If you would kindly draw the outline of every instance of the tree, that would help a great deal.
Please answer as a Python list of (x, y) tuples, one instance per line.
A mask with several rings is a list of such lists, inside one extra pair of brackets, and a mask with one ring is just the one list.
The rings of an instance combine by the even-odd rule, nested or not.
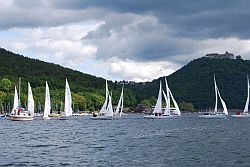
[(85, 110), (86, 109), (86, 105), (87, 101), (85, 97), (81, 95), (77, 94), (73, 94), (73, 99), (75, 106), (76, 104), (78, 108), (77, 109), (81, 111)]
[(194, 112), (195, 111), (194, 107), (192, 103), (182, 102), (179, 104), (180, 109), (184, 111)]
[(238, 55), (237, 57), (236, 55), (236, 59), (242, 59), (240, 55)]
[(11, 90), (12, 86), (12, 81), (6, 78), (3, 78), (0, 83), (0, 89), (5, 92), (9, 92)]

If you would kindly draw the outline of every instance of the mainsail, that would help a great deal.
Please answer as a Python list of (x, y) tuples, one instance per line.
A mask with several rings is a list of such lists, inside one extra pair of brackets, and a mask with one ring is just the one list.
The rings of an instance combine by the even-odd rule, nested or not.
[(68, 82), (66, 78), (65, 94), (65, 99), (64, 112), (64, 116), (69, 117), (67, 116), (71, 116), (73, 111), (72, 108), (72, 101), (70, 88)]
[(168, 84), (166, 79), (165, 77), (166, 91), (167, 94), (166, 94), (163, 92), (166, 102), (166, 106), (165, 110), (164, 115), (170, 115), (170, 100), (169, 89)]
[(109, 102), (107, 108), (106, 116), (113, 116), (113, 110), (112, 106), (111, 95), (109, 95)]
[(214, 76), (214, 80), (215, 92), (215, 105), (214, 112), (217, 113), (218, 103), (218, 98), (217, 95), (218, 97), (217, 92), (218, 90), (215, 78), (215, 74)]
[(29, 81), (28, 84), (28, 110), (31, 116), (34, 116), (34, 100), (31, 87)]
[(221, 96), (218, 88), (216, 82), (215, 76), (214, 74), (214, 78), (215, 92), (215, 101), (216, 99), (215, 103), (215, 107), (214, 112), (217, 113), (218, 109), (217, 110), (218, 104), (218, 96), (219, 96), (223, 109), (223, 113), (226, 115), (228, 115), (228, 111), (225, 103)]
[(122, 89), (118, 104), (115, 112), (117, 116), (118, 114), (121, 115), (122, 114), (123, 108), (123, 88), (125, 87), (122, 87)]
[(250, 89), (249, 91), (250, 88), (248, 74), (247, 77), (247, 86), (248, 84), (247, 93), (247, 98), (244, 110), (243, 112), (246, 113), (248, 113), (249, 101), (249, 93)]
[[(172, 93), (169, 87), (168, 88), (168, 84), (166, 78), (165, 79), (166, 87), (166, 91), (167, 93), (165, 94), (164, 90), (163, 93), (166, 103), (166, 107), (164, 113), (164, 115), (171, 115), (170, 110), (172, 109), (172, 112), (178, 115), (181, 115), (181, 113), (177, 103), (174, 98)], [(174, 108), (171, 108), (170, 105), (170, 104), (171, 98), (174, 105)]]
[(105, 101), (100, 111), (101, 114), (103, 114), (107, 112), (107, 108), (109, 95), (108, 96), (109, 93), (108, 88), (108, 84), (106, 79), (106, 94)]
[(158, 113), (162, 113), (162, 85), (160, 80), (160, 86), (159, 90), (158, 97), (155, 107), (153, 111), (153, 114)]
[(43, 117), (49, 118), (48, 117), (50, 113), (51, 107), (50, 95), (49, 88), (47, 81), (46, 80), (46, 85), (45, 98), (45, 102), (44, 113)]
[(14, 98), (13, 107), (11, 113), (12, 114), (16, 114), (17, 112), (18, 107), (18, 103), (19, 99), (18, 101), (18, 95), (16, 87), (15, 86), (15, 91)]

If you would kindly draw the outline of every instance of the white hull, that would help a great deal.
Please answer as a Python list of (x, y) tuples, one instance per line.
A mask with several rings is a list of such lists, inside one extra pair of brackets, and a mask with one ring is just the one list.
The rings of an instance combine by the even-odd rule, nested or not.
[(209, 119), (223, 119), (227, 118), (227, 115), (223, 114), (209, 114), (207, 115), (202, 115), (198, 116), (198, 118)]
[(80, 113), (82, 114), (78, 113), (73, 113), (72, 116), (84, 116), (93, 115), (89, 113)]
[(34, 119), (33, 116), (29, 116), (17, 115), (12, 115), (11, 117), (10, 115), (10, 120), (15, 121), (32, 121)]
[(149, 119), (165, 119), (178, 118), (181, 116), (179, 115), (163, 115), (159, 116), (151, 115), (146, 115), (148, 116), (144, 116), (144, 118)]
[(111, 120), (115, 117), (111, 116), (98, 116), (94, 117), (89, 117), (93, 120)]
[(43, 117), (44, 120), (50, 120), (50, 117)]
[(250, 117), (250, 114), (246, 113), (248, 114), (244, 114), (240, 113), (242, 114), (231, 115), (232, 117), (239, 118), (246, 118)]
[(43, 116), (43, 114), (37, 113), (36, 114), (35, 112), (34, 117), (39, 117)]

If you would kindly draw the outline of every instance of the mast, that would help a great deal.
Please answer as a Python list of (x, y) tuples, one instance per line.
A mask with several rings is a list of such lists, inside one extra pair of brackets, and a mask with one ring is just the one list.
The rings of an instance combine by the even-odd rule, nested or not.
[(218, 97), (217, 92), (218, 90), (215, 78), (215, 73), (214, 75), (214, 79), (215, 93), (215, 106), (214, 111), (216, 114), (217, 110), (217, 104), (218, 106), (217, 102), (218, 104), (218, 99), (217, 95)]
[(244, 110), (243, 112), (246, 113), (248, 113), (249, 101), (249, 88), (250, 90), (249, 83), (249, 79), (247, 74), (247, 98)]
[(19, 83), (18, 90), (19, 88), (18, 101), (18, 107), (20, 107), (21, 103), (20, 97), (21, 91), (20, 87), (21, 89), (21, 77), (19, 77)]

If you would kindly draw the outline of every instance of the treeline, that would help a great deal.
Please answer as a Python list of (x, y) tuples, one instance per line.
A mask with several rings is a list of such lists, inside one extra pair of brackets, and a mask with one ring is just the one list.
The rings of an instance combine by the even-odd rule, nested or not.
[[(67, 78), (69, 82), (72, 94), (73, 104), (74, 111), (80, 110), (81, 111), (85, 110), (92, 111), (100, 109), (105, 99), (105, 79), (82, 73), (81, 72), (59, 66), (52, 63), (48, 63), (38, 60), (28, 58), (8, 51), (0, 48), (0, 110), (10, 110), (12, 107), (14, 92), (14, 86), (18, 86), (18, 80), (21, 76), (21, 101), (24, 108), (27, 101), (27, 82), (30, 82), (32, 88), (37, 111), (43, 108), (45, 97), (45, 81), (48, 81), (50, 91), (53, 110), (59, 110), (64, 102), (65, 80)], [(114, 83), (108, 80), (109, 89), (112, 93), (112, 100), (114, 105), (118, 103), (119, 97), (121, 92), (122, 84), (120, 83)], [(133, 92), (125, 87), (124, 92), (124, 105), (128, 107), (137, 105), (137, 101)]]
[[(210, 108), (214, 108), (215, 98), (213, 76), (215, 74), (217, 82), (217, 85), (224, 100), (226, 104), (229, 109), (243, 109), (244, 107), (247, 96), (247, 74), (250, 74), (250, 60), (234, 59), (235, 60), (227, 59), (220, 59), (200, 58), (192, 61), (174, 73), (167, 77), (168, 83), (171, 90), (175, 98), (178, 103), (189, 103), (193, 105), (196, 111), (201, 110), (205, 110)], [(158, 79), (151, 82), (141, 83), (135, 83), (132, 85), (128, 85), (128, 88), (134, 92), (139, 100), (147, 99), (146, 102), (151, 99), (147, 97), (156, 97), (158, 93), (159, 85), (159, 79), (164, 83), (164, 76)], [(222, 107), (220, 103), (218, 107)]]
[[(84, 91), (73, 92), (72, 90), (73, 111), (95, 111), (100, 109), (105, 99), (105, 81), (103, 84), (103, 89), (96, 89), (90, 88), (80, 89)], [(14, 85), (18, 88), (18, 84), (6, 78), (2, 78), (0, 81), (0, 111), (9, 111), (12, 109), (14, 94)], [(50, 91), (52, 107), (52, 111), (58, 111), (63, 109), (64, 103), (64, 94), (65, 88), (63, 87), (55, 89), (53, 85), (51, 85)], [(32, 82), (30, 82), (32, 89), (35, 102), (35, 108), (37, 112), (43, 111), (44, 104), (45, 98), (45, 86), (33, 87)], [(27, 81), (24, 79), (22, 79), (21, 86), (21, 94), (20, 98), (22, 107), (27, 108)], [(123, 91), (125, 92), (124, 97), (125, 106), (132, 106), (136, 105), (136, 100), (130, 90), (126, 89)], [(120, 96), (121, 91), (121, 87), (120, 87), (112, 91), (112, 97), (114, 106), (117, 104)], [(69, 81), (70, 86), (75, 84)], [(65, 84), (64, 80), (61, 81)]]
[[(29, 81), (31, 84), (37, 108), (42, 108), (44, 103), (45, 85), (45, 81), (48, 81), (50, 87), (52, 104), (55, 110), (59, 108), (63, 105), (64, 100), (65, 78), (68, 79), (72, 93), (74, 110), (88, 110), (90, 111), (99, 110), (105, 98), (105, 79), (97, 77), (57, 65), (52, 63), (48, 63), (18, 55), (0, 48), (0, 80), (1, 84), (0, 93), (0, 104), (5, 107), (10, 105), (13, 101), (14, 86), (18, 85), (18, 78), (22, 77), (21, 94), (21, 100), (24, 105), (27, 98), (27, 82)], [(229, 59), (220, 59), (200, 58), (192, 61), (174, 73), (167, 77), (169, 86), (176, 100), (183, 110), (194, 111), (203, 110), (214, 107), (215, 96), (214, 92), (213, 75), (216, 75), (217, 84), (221, 94), (229, 109), (243, 109), (247, 94), (247, 88), (246, 77), (250, 72), (250, 61), (238, 59), (233, 60)], [(132, 82), (125, 82), (124, 99), (125, 106), (135, 108), (137, 104), (142, 104), (150, 109), (155, 104), (158, 93), (160, 79), (164, 84), (164, 76), (149, 82), (138, 83)], [(114, 82), (108, 81), (109, 88), (112, 92), (112, 97), (113, 105), (117, 103), (119, 98), (123, 82)]]

